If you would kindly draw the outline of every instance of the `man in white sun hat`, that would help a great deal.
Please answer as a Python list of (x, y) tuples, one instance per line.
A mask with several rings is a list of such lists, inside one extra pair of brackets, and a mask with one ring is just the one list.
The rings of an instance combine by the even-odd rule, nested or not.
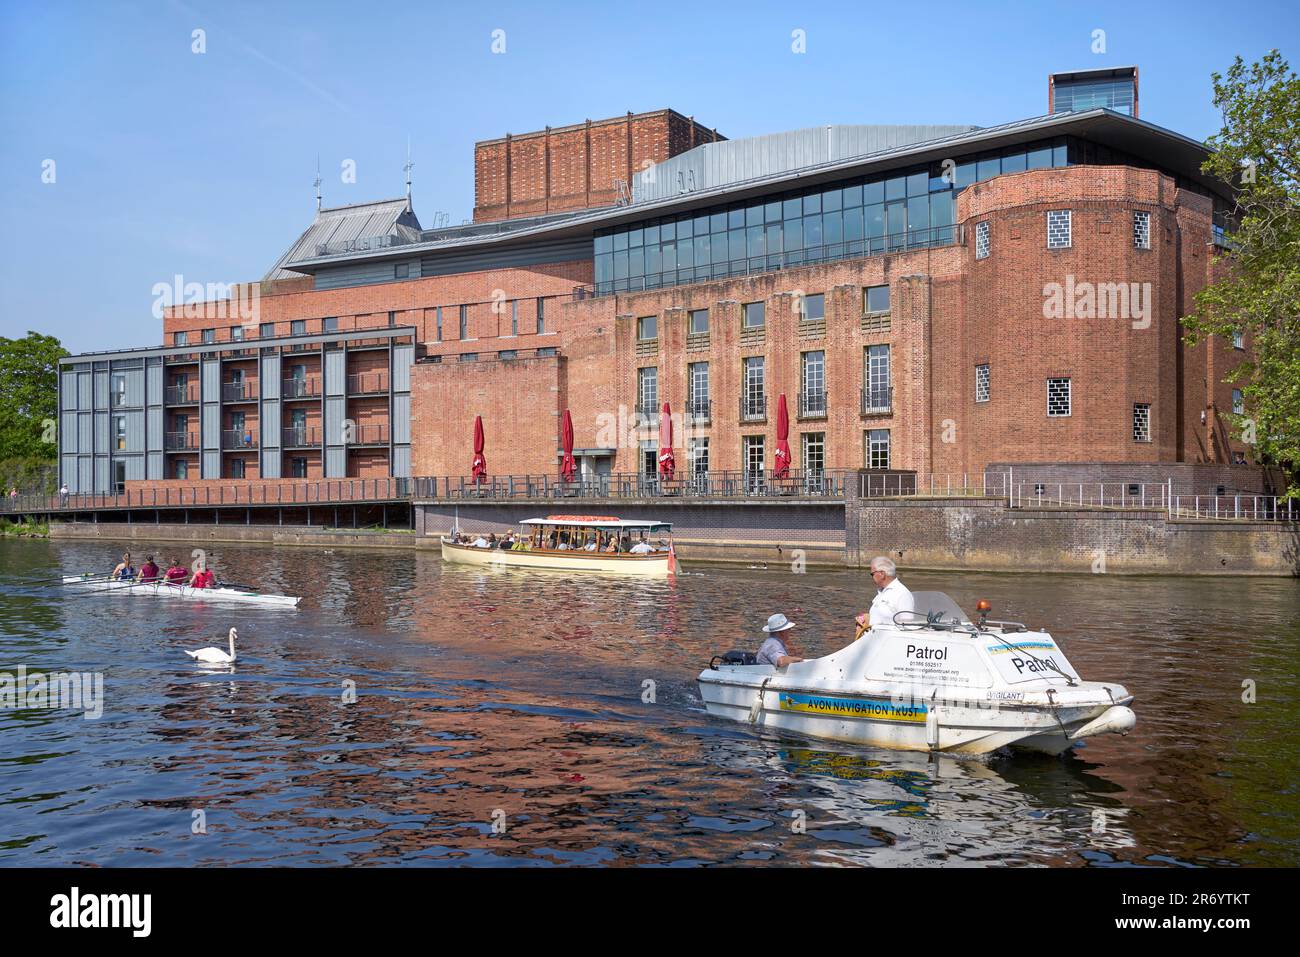
[(769, 635), (761, 647), (756, 657), (758, 664), (769, 664), (780, 669), (790, 664), (803, 661), (803, 658), (790, 655), (785, 643), (780, 634), (796, 626), (782, 614), (778, 613), (769, 617), (767, 624), (762, 630)]

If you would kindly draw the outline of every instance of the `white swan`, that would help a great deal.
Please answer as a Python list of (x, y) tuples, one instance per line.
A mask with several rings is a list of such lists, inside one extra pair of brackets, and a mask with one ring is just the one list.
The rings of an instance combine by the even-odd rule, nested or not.
[(208, 663), (227, 664), (236, 661), (235, 642), (237, 635), (236, 627), (232, 627), (229, 631), (229, 653), (215, 647), (209, 647), (194, 651), (186, 651), (186, 654), (198, 661)]

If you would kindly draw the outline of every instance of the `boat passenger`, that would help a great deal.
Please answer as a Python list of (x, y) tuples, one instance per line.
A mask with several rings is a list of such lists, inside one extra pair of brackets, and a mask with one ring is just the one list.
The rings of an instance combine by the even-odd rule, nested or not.
[(123, 554), (121, 562), (112, 570), (110, 578), (120, 580), (130, 580), (134, 579), (136, 575), (136, 571), (131, 562), (131, 557), (129, 552)]
[(872, 602), (868, 616), (859, 616), (859, 624), (864, 623), (862, 619), (867, 618), (866, 624), (871, 628), (881, 625), (894, 625), (894, 614), (903, 611), (915, 611), (913, 594), (897, 579), (897, 569), (895, 563), (886, 556), (878, 556), (870, 562), (871, 575), (878, 591)]
[(585, 551), (596, 551), (598, 547), (597, 542), (595, 538), (589, 538), (587, 542), (583, 547)]
[(777, 635), (795, 627), (794, 623), (789, 621), (784, 614), (776, 613), (769, 617), (767, 625), (762, 629), (769, 636), (762, 645), (756, 656), (757, 664), (769, 664), (777, 668), (783, 668), (789, 664), (804, 661), (802, 657), (794, 656), (790, 654), (785, 641)]
[(635, 554), (647, 554), (654, 551), (652, 547), (643, 537), (637, 544), (630, 549), (630, 553)]
[(184, 585), (187, 578), (189, 577), (186, 568), (175, 558), (173, 557), (165, 574), (165, 579), (168, 584), (177, 585)]
[(212, 572), (205, 566), (194, 574), (190, 584), (192, 588), (216, 588), (215, 578)]
[(147, 555), (144, 564), (140, 567), (139, 578), (140, 583), (155, 583), (159, 581), (161, 575), (161, 571), (154, 561), (153, 555)]
[(488, 541), (479, 535), (472, 544), (473, 547), (480, 548), (486, 548), (490, 547)]
[(498, 542), (495, 533), (490, 533), (487, 540), (487, 547), (496, 549), (498, 546)]
[(608, 540), (607, 544), (603, 550), (608, 553), (617, 553), (618, 549), (618, 542), (617, 537), (611, 536)]

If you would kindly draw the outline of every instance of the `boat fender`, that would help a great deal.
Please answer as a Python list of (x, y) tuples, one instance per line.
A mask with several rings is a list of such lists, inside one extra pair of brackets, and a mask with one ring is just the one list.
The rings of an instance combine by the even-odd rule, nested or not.
[(928, 711), (926, 717), (926, 738), (928, 747), (932, 750), (938, 749), (939, 739), (939, 717), (937, 708), (931, 707)]
[(762, 709), (764, 698), (764, 694), (767, 684), (771, 679), (770, 676), (764, 679), (758, 691), (754, 702), (747, 717), (750, 724), (755, 724)]

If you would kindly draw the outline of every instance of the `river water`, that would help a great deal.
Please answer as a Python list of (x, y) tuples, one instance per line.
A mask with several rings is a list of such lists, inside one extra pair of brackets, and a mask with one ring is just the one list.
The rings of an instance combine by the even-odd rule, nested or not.
[[(988, 597), (995, 615), (1051, 630), (1084, 678), (1118, 680), (1136, 695), (1137, 727), (1128, 737), (1105, 735), (1062, 757), (938, 758), (767, 735), (704, 714), (694, 679), (713, 653), (757, 645), (766, 615), (779, 610), (798, 623), (799, 652), (812, 657), (845, 644), (872, 588), (864, 572), (692, 565), (673, 582), (447, 567), (436, 553), (218, 546), (210, 556), (220, 577), (306, 598), (299, 609), (217, 606), (122, 595), (73, 595), (14, 583), (113, 567), (118, 550), (108, 544), (0, 541), (0, 671), (103, 672), (103, 715), (93, 720), (71, 710), (0, 710), (0, 864), (67, 865), (341, 864), (578, 865), (811, 865), (1294, 866), (1300, 863), (1296, 666), (1300, 656), (1300, 584), (1280, 579), (901, 573), (909, 588), (948, 591), (965, 609)], [(183, 649), (220, 644), (231, 625), (239, 627), (239, 666), (215, 673), (195, 666)]]

